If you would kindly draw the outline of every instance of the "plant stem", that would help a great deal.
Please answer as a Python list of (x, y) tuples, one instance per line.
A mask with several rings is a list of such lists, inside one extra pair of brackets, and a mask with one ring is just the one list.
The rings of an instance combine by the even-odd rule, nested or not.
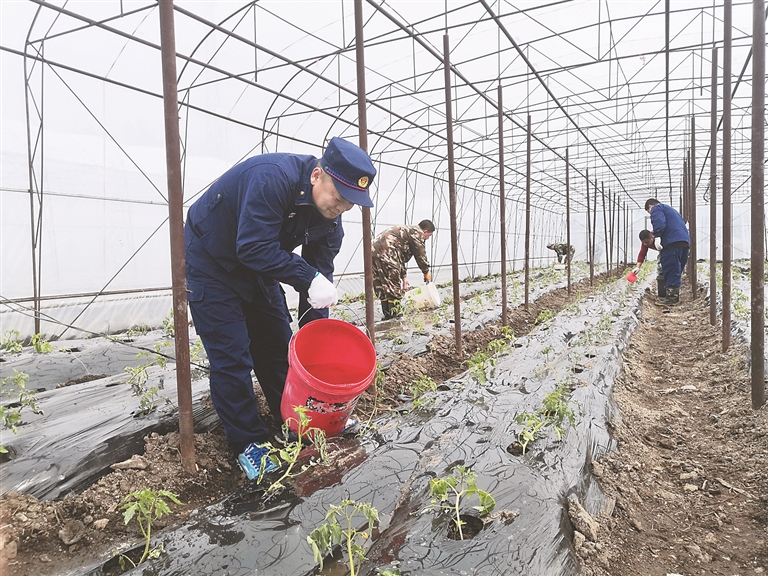
[(354, 536), (355, 532), (351, 524), (351, 519), (349, 515), (345, 512), (347, 519), (347, 549), (349, 561), (350, 572), (350, 576), (355, 576), (355, 572), (354, 559), (352, 548), (352, 543)]
[(456, 492), (455, 508), (455, 512), (457, 525), (459, 532), (460, 540), (463, 540), (463, 536), (462, 523), (460, 516), (460, 510), (459, 506), (461, 495), (462, 494), (454, 489), (455, 494)]
[(268, 492), (272, 490), (281, 485), (282, 481), (286, 478), (290, 477), (292, 469), (294, 466), (299, 455), (302, 446), (301, 441), (301, 437), (299, 437), (296, 443), (296, 447), (294, 449), (292, 453), (292, 457), (289, 462), (289, 466), (283, 475), (276, 481), (271, 484), (267, 491)]
[(151, 525), (148, 521), (146, 530), (143, 524), (139, 518), (139, 525), (144, 536), (146, 541), (145, 544), (144, 552), (141, 558), (138, 563), (139, 564), (143, 563), (148, 556), (151, 538), (150, 539), (151, 529)]

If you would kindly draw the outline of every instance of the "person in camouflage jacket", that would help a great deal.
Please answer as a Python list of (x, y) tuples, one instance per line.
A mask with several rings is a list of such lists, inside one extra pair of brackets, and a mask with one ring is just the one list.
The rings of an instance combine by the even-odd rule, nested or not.
[(423, 220), (416, 226), (394, 226), (379, 234), (374, 241), (372, 248), (373, 287), (375, 294), (380, 300), (385, 320), (400, 314), (397, 305), (409, 286), (406, 264), (414, 256), (417, 264), (424, 275), (425, 282), (431, 281), (425, 243), (435, 231), (435, 225), (429, 220)]
[(567, 254), (567, 261), (570, 262), (575, 254), (575, 248), (572, 246), (570, 246), (566, 243), (555, 243), (547, 245), (547, 248), (555, 251), (557, 255), (558, 263), (562, 263), (566, 258)]

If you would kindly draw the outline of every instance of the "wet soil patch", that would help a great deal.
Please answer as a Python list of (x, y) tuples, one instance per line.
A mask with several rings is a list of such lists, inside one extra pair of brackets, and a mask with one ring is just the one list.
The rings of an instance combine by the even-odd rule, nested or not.
[(455, 540), (466, 540), (474, 538), (483, 528), (484, 524), (483, 520), (474, 516), (467, 514), (460, 514), (460, 521), (462, 522), (461, 531), (453, 518), (450, 522), (448, 530), (448, 538)]
[(66, 382), (57, 385), (56, 388), (62, 388), (78, 384), (97, 380), (109, 377), (109, 374), (89, 374), (84, 376), (77, 378), (69, 380)]

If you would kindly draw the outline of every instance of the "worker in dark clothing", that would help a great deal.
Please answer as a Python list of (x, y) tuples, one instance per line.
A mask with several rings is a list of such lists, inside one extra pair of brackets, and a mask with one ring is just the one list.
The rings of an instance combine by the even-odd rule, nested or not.
[[(373, 207), (368, 191), (376, 171), (368, 155), (360, 147), (339, 138), (331, 138), (321, 159), (308, 155), (273, 153), (252, 157), (226, 171), (189, 209), (185, 227), (187, 289), (191, 315), (209, 359), (211, 399), (224, 427), (227, 440), (249, 480), (274, 467), (267, 457), (270, 432), (259, 414), (251, 374), (253, 370), (264, 393), (270, 411), (279, 424), (282, 420), (280, 406), (288, 368), (287, 355), (291, 335), (291, 319), (280, 282), (293, 286), (299, 294), (300, 324), (328, 316), (328, 307), (337, 303), (338, 296), (333, 281), (334, 261), (344, 237), (341, 215), (356, 205)], [(301, 245), (301, 257), (292, 251)]]
[(435, 231), (435, 225), (429, 220), (422, 220), (418, 226), (394, 226), (379, 234), (373, 242), (372, 252), (373, 289), (380, 301), (384, 318), (388, 319), (401, 314), (398, 304), (409, 286), (407, 275), (407, 263), (413, 256), (423, 274), (425, 283), (431, 281), (425, 243)]
[(548, 245), (547, 244), (547, 248), (556, 252), (558, 263), (563, 263), (563, 261), (571, 262), (573, 257), (575, 253), (575, 248), (567, 243), (552, 243)]
[[(638, 234), (641, 241), (641, 247), (637, 259), (637, 265), (633, 272), (638, 275), (640, 269), (646, 258), (648, 250), (652, 250), (659, 251), (655, 244), (655, 238), (652, 232), (648, 230), (643, 230)], [(665, 284), (660, 257), (657, 260), (657, 287), (658, 297), (662, 298), (666, 296)]]
[(682, 217), (673, 207), (660, 203), (655, 197), (646, 201), (645, 210), (650, 214), (656, 245), (660, 251), (660, 257), (667, 295), (657, 301), (661, 305), (673, 305), (679, 303), (679, 293), (683, 270), (688, 260), (690, 245), (690, 237)]

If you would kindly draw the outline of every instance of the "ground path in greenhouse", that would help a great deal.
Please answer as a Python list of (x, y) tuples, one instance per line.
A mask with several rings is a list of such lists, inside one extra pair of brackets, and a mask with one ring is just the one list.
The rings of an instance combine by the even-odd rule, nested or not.
[[(708, 325), (708, 308), (702, 296), (693, 301), (688, 293), (668, 314), (654, 304), (650, 294), (643, 300), (640, 324), (624, 353), (625, 371), (615, 394), (623, 418), (612, 427), (620, 449), (592, 465), (606, 493), (617, 500), (611, 517), (601, 518), (598, 542), (575, 542), (586, 573), (596, 576), (699, 574), (749, 575), (768, 571), (768, 475), (765, 470), (768, 442), (767, 410), (751, 411), (749, 400), (748, 352), (743, 344), (734, 344), (727, 354), (720, 353), (719, 329)], [(129, 468), (115, 470), (82, 493), (54, 502), (40, 502), (29, 496), (7, 495), (0, 502), (0, 574), (64, 574), (126, 545), (142, 540), (135, 523), (125, 527), (119, 505), (122, 496), (141, 488), (164, 489), (177, 493), (185, 505), (154, 524), (154, 531), (183, 522), (190, 511), (220, 499), (243, 485), (244, 479), (220, 433), (196, 435), (197, 477), (186, 476), (179, 465), (178, 434), (147, 436), (145, 453)], [(396, 406), (408, 384), (420, 374), (430, 374), (437, 383), (467, 369), (464, 360), (500, 336), (500, 325), (494, 324), (464, 335), (464, 356), (457, 359), (451, 339), (438, 335), (432, 340), (429, 352), (414, 358), (403, 354), (389, 364), (385, 380), (376, 394), (366, 393), (358, 406), (360, 416)], [(509, 321), (517, 337), (531, 331), (541, 310), (558, 311), (591, 290), (588, 282), (575, 286), (570, 296), (564, 288), (549, 292), (528, 306), (510, 310)]]
[(750, 397), (749, 350), (743, 343), (735, 343), (723, 354), (721, 328), (709, 325), (709, 304), (701, 294), (693, 300), (690, 290), (681, 290), (681, 304), (667, 310), (654, 304), (655, 296), (644, 297), (639, 325), (624, 352), (624, 371), (613, 392), (622, 420), (613, 423), (612, 434), (620, 448), (592, 465), (604, 491), (616, 500), (612, 517), (597, 518), (601, 530), (597, 543), (585, 542), (577, 553), (585, 561), (587, 574), (594, 576), (681, 575), (705, 575), (744, 576), (768, 573), (768, 409), (752, 410)]

